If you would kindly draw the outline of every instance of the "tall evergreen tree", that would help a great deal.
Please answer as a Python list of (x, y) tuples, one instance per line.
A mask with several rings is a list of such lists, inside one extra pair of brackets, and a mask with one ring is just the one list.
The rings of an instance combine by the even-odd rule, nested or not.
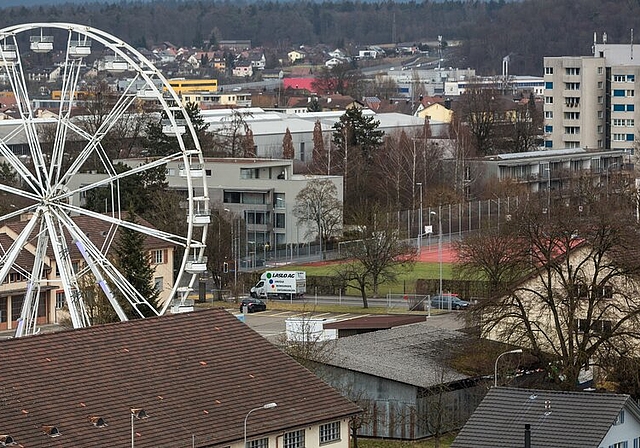
[(324, 141), (321, 124), (319, 120), (316, 120), (313, 133), (313, 148), (311, 169), (314, 174), (330, 174), (330, 167), (328, 166), (327, 155), (325, 150)]
[[(158, 305), (159, 291), (155, 288), (154, 281), (154, 276), (155, 272), (152, 266), (150, 254), (145, 247), (145, 237), (143, 234), (124, 227), (119, 228), (119, 236), (115, 246), (116, 264), (120, 271), (130, 284), (148, 301), (150, 305), (157, 309)], [(118, 300), (126, 311), (128, 316), (134, 318), (139, 316), (134, 312), (123, 297), (118, 297)], [(147, 318), (154, 315), (153, 311), (149, 309), (145, 306), (141, 306), (139, 309)], [(130, 210), (127, 214), (126, 220), (137, 225), (137, 218)]]
[(293, 159), (295, 151), (294, 148), (292, 136), (290, 131), (287, 126), (283, 140), (283, 159)]

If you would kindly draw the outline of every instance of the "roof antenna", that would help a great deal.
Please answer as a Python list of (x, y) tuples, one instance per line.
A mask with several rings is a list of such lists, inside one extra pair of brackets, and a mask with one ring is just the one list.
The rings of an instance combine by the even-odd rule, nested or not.
[(603, 34), (603, 44), (606, 44), (607, 42), (607, 34), (605, 31)]
[(592, 52), (595, 57), (596, 52), (597, 34), (597, 33), (595, 30), (593, 34), (593, 39)]
[(634, 30), (635, 29), (631, 28), (630, 33), (630, 54), (632, 61), (633, 59), (633, 53), (634, 35), (633, 37)]

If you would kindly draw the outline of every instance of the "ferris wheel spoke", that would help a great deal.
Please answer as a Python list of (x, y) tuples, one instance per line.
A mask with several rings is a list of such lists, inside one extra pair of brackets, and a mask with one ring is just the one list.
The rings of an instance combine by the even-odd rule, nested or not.
[(41, 286), (41, 282), (44, 271), (44, 262), (48, 245), (48, 234), (45, 227), (45, 220), (40, 220), (40, 230), (37, 237), (37, 242), (31, 274), (27, 284), (27, 290), (25, 294), (21, 311), (21, 317), (22, 321), (17, 327), (15, 336), (18, 337), (28, 334), (37, 334), (37, 319), (40, 302)]
[(89, 326), (90, 322), (86, 308), (82, 299), (82, 293), (75, 276), (69, 253), (69, 249), (66, 244), (66, 238), (59, 222), (55, 222), (51, 213), (44, 213), (44, 218), (46, 221), (52, 248), (57, 263), (61, 281), (65, 294), (66, 301), (74, 328), (79, 328)]
[(26, 182), (31, 188), (33, 191), (37, 191), (41, 190), (39, 183), (28, 169), (15, 153), (10, 149), (6, 142), (9, 141), (22, 131), (22, 128), (17, 126), (14, 130), (9, 133), (4, 139), (0, 140), (0, 154), (16, 173), (22, 181)]
[(8, 185), (4, 184), (0, 184), (0, 191), (3, 191), (7, 193), (17, 195), (29, 199), (36, 201), (40, 201), (40, 196), (30, 192)]
[[(4, 223), (8, 222), (14, 219), (25, 214), (33, 211), (37, 209), (38, 204), (33, 204), (22, 208), (5, 214), (0, 216), (0, 227)], [(0, 186), (1, 189), (1, 183)]]
[[(120, 292), (120, 296), (128, 301), (132, 308), (140, 317), (145, 317), (139, 306), (143, 304), (158, 316), (158, 311), (150, 304), (146, 298), (141, 295), (112, 263), (106, 255), (107, 251), (99, 249), (84, 232), (78, 228), (70, 217), (65, 214), (58, 214), (59, 218), (64, 221), (67, 229), (87, 264), (91, 270), (98, 284), (101, 288), (112, 306), (116, 311), (121, 321), (127, 320), (126, 314), (119, 304), (113, 290), (114, 288)], [(106, 280), (103, 274), (107, 276), (110, 281)]]
[(26, 80), (23, 71), (19, 48), (15, 36), (5, 36), (2, 45), (9, 45), (15, 48), (15, 61), (8, 63), (5, 62), (6, 74), (13, 91), (16, 101), (16, 107), (20, 115), (23, 129), (28, 143), (32, 160), (34, 164), (35, 173), (41, 186), (46, 185), (48, 175), (46, 169), (46, 165), (34, 121), (34, 116), (29, 95)]
[(101, 179), (92, 183), (75, 189), (62, 194), (59, 197), (61, 200), (79, 193), (86, 192), (101, 187), (106, 186), (121, 179), (150, 170), (157, 167), (166, 166), (168, 162), (179, 160), (183, 158), (183, 153), (175, 153), (139, 166), (135, 167), (123, 172), (114, 174), (107, 178)]
[[(57, 123), (55, 136), (52, 153), (52, 159), (50, 169), (50, 179), (59, 179), (63, 161), (64, 154), (64, 150), (68, 129), (64, 124), (70, 120), (71, 114), (76, 97), (81, 65), (81, 59), (75, 59), (69, 58), (69, 45), (67, 45), (67, 49), (62, 78), (61, 98), (58, 113), (59, 119)], [(70, 30), (69, 35), (69, 40), (72, 33)]]
[(35, 227), (39, 220), (38, 213), (35, 213), (30, 219), (9, 248), (0, 259), (0, 284), (4, 283), (7, 275), (14, 266), (18, 256), (23, 250)]
[(126, 228), (170, 243), (181, 247), (194, 246), (195, 242), (189, 242), (187, 238), (138, 224), (109, 215), (101, 214), (90, 210), (75, 206), (62, 203), (61, 208), (78, 214), (90, 217), (118, 226)]
[(103, 165), (109, 171), (115, 173), (111, 160), (102, 147), (101, 142), (106, 135), (123, 116), (131, 105), (135, 98), (131, 96), (127, 96), (125, 101), (117, 101), (116, 105), (105, 118), (98, 130), (93, 135), (69, 120), (65, 121), (66, 126), (87, 140), (87, 143), (81, 152), (76, 158), (71, 166), (64, 175), (60, 183), (64, 183), (78, 172), (94, 152), (97, 153)]

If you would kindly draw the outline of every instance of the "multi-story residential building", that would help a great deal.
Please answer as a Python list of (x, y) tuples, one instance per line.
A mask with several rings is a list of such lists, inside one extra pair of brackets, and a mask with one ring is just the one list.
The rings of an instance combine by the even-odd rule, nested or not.
[(545, 148), (580, 148), (621, 149), (633, 153), (636, 137), (635, 123), (638, 101), (635, 95), (635, 79), (640, 77), (640, 62), (634, 61), (634, 44), (611, 44), (594, 42), (594, 55), (588, 56), (544, 57), (544, 88)]

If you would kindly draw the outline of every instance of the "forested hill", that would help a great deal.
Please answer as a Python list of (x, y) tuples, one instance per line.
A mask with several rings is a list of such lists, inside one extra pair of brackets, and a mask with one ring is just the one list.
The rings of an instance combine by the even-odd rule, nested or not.
[(177, 45), (200, 45), (204, 39), (251, 39), (254, 45), (262, 45), (284, 50), (303, 45), (322, 43), (332, 46), (391, 43), (394, 29), (397, 42), (434, 41), (441, 34), (446, 41), (462, 41), (463, 45), (455, 52), (456, 60), (448, 62), (462, 67), (474, 67), (484, 74), (500, 72), (502, 57), (511, 55), (510, 71), (514, 74), (541, 74), (543, 56), (590, 54), (594, 31), (600, 36), (606, 31), (609, 43), (626, 43), (630, 41), (630, 29), (635, 27), (640, 35), (640, 0), (526, 0), (519, 2), (478, 2), (464, 1), (395, 3), (390, 1), (377, 3), (343, 1), (327, 2), (300, 1), (239, 3), (233, 0), (219, 1), (164, 0), (151, 2), (125, 1), (114, 3), (92, 3), (0, 8), (0, 26), (39, 21), (59, 21), (88, 24), (107, 31), (137, 46), (169, 41)]

